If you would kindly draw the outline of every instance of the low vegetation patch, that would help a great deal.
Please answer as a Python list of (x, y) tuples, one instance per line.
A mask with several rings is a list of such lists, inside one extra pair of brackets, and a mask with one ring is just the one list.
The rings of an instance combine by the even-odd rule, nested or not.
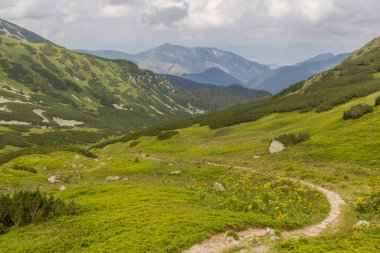
[(296, 134), (290, 133), (292, 134), (282, 134), (274, 139), (280, 142), (286, 146), (290, 146), (295, 145), (299, 143), (304, 142), (310, 139), (310, 134), (308, 133), (302, 133)]
[(375, 106), (379, 106), (380, 104), (380, 96), (378, 96), (375, 100)]
[(232, 237), (236, 240), (239, 240), (239, 236), (237, 232), (233, 230), (229, 230), (228, 232), (227, 230), (226, 236), (228, 237)]
[(141, 141), (135, 140), (134, 142), (133, 140), (130, 144), (130, 147), (134, 147), (138, 145), (140, 142), (141, 144)]
[(157, 139), (160, 140), (167, 140), (176, 135), (180, 133), (177, 131), (166, 131), (168, 132), (160, 133), (161, 134), (157, 135)]
[(13, 194), (2, 194), (0, 197), (0, 234), (7, 232), (8, 228), (15, 226), (22, 226), (34, 222), (39, 222), (63, 215), (74, 215), (77, 210), (73, 201), (67, 203), (60, 199), (45, 195), (37, 190), (38, 191), (20, 191)]
[(37, 172), (35, 168), (34, 170), (34, 168), (23, 165), (17, 165), (13, 166), (13, 169), (16, 170), (20, 170), (30, 172), (36, 174)]
[(380, 190), (377, 191), (369, 195), (363, 197), (359, 197), (356, 203), (356, 209), (359, 213), (366, 214), (374, 214), (376, 218), (380, 218)]
[(352, 106), (349, 110), (348, 110), (344, 112), (343, 119), (345, 120), (352, 119), (356, 119), (361, 117), (366, 114), (373, 112), (373, 108), (370, 105), (363, 103)]
[(238, 212), (244, 212), (265, 213), (269, 215), (277, 221), (286, 223), (288, 229), (292, 229), (310, 224), (322, 218), (329, 211), (329, 204), (325, 201), (321, 201), (323, 195), (315, 189), (300, 184), (296, 184), (287, 178), (266, 178), (255, 174), (242, 172), (223, 176), (219, 179), (220, 184), (224, 186), (224, 190), (216, 189), (214, 185), (204, 181), (197, 181), (190, 187), (196, 191), (200, 198), (213, 206)]
[(89, 151), (88, 150), (76, 147), (68, 146), (69, 147), (61, 146), (56, 147), (54, 146), (46, 146), (44, 147), (38, 147), (26, 148), (22, 149), (2, 155), (0, 157), (0, 164), (3, 164), (8, 162), (18, 157), (26, 155), (41, 154), (48, 154), (53, 152), (62, 151), (74, 152), (75, 153), (81, 154), (90, 158), (97, 158), (97, 156)]

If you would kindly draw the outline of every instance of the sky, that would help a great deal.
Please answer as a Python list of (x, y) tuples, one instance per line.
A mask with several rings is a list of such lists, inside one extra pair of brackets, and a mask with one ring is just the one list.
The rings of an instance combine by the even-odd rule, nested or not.
[(374, 0), (0, 0), (0, 17), (29, 29), (56, 43), (72, 49), (106, 49), (119, 50), (130, 53), (134, 53), (155, 47), (166, 42), (192, 47), (201, 46), (215, 47), (232, 51), (257, 62), (276, 65), (290, 64), (318, 54), (327, 52), (340, 53), (354, 51), (375, 37), (380, 36), (380, 0)]

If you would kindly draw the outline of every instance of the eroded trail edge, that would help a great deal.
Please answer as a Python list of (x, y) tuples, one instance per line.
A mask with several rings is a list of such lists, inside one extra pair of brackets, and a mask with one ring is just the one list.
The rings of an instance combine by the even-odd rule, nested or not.
[[(293, 181), (316, 189), (325, 195), (330, 206), (330, 210), (327, 217), (322, 221), (320, 223), (296, 230), (286, 231), (281, 234), (282, 238), (312, 237), (318, 235), (330, 225), (338, 220), (341, 213), (341, 206), (345, 204), (345, 202), (339, 194), (324, 188), (308, 182), (302, 181), (304, 180), (290, 179)], [(229, 249), (243, 244), (253, 239), (268, 235), (275, 237), (272, 229), (248, 229), (238, 233), (240, 240), (238, 241), (226, 239), (226, 233), (221, 233), (213, 236), (199, 244), (194, 245), (189, 249), (182, 252), (185, 253), (219, 253)], [(255, 171), (253, 168), (241, 166), (233, 166), (225, 164), (221, 164), (210, 162), (204, 162), (205, 164), (213, 166), (224, 167), (229, 167), (237, 169), (246, 169), (251, 171)], [(253, 250), (257, 252), (264, 252), (270, 248), (266, 245), (262, 245)], [(149, 157), (145, 157), (143, 158), (159, 161), (166, 161), (163, 159)], [(200, 161), (191, 161), (193, 162), (200, 163)]]

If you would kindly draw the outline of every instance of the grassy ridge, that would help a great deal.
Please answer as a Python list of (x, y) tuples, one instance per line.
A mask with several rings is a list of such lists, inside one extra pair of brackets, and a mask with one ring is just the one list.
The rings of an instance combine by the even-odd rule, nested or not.
[(271, 114), (297, 111), (304, 113), (315, 111), (319, 113), (330, 110), (337, 106), (357, 98), (365, 97), (380, 90), (380, 79), (377, 77), (380, 72), (380, 39), (375, 39), (360, 50), (356, 52), (339, 66), (327, 72), (318, 74), (306, 81), (294, 84), (287, 89), (274, 96), (255, 101), (234, 105), (222, 110), (191, 119), (167, 122), (159, 124), (144, 130), (102, 143), (95, 144), (94, 148), (102, 148), (109, 144), (116, 143), (120, 141), (127, 141), (144, 136), (157, 135), (163, 131), (169, 131), (189, 127), (195, 124), (203, 126), (208, 126), (213, 129), (236, 125), (257, 120)]

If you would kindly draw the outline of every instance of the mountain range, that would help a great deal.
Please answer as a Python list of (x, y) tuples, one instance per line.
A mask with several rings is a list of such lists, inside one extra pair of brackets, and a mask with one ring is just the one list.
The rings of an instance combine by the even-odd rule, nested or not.
[(2, 35), (32, 43), (50, 43), (50, 41), (31, 31), (14, 24), (2, 19), (0, 19), (0, 35)]
[(271, 69), (267, 66), (255, 62), (230, 52), (214, 48), (201, 47), (191, 48), (181, 46), (173, 45), (166, 43), (156, 48), (137, 54), (128, 54), (123, 52), (111, 50), (99, 50), (95, 51), (83, 50), (74, 50), (78, 52), (96, 55), (102, 57), (112, 59), (128, 59), (136, 63), (142, 68), (151, 70), (160, 73), (180, 76), (197, 82), (227, 86), (233, 84), (240, 84), (246, 87), (256, 89), (265, 90), (275, 94), (286, 88), (293, 83), (305, 80), (309, 78), (316, 73), (328, 70), (337, 65), (349, 56), (349, 53), (335, 55), (331, 53), (321, 54), (291, 66), (286, 66), (275, 69)]
[(166, 77), (147, 70), (143, 70), (131, 61), (125, 60), (111, 60), (87, 54), (80, 54), (54, 44), (34, 33), (3, 20), (1, 25), (4, 35), (0, 35), (0, 116), (2, 125), (15, 125), (34, 126), (42, 128), (69, 128), (76, 127), (80, 129), (92, 128), (111, 133), (130, 131), (157, 123), (158, 121), (185, 118), (222, 108), (228, 105), (250, 98), (257, 98), (268, 95), (268, 92), (252, 91), (249, 96), (240, 96), (239, 92), (245, 94), (246, 90), (238, 89), (230, 95), (224, 91), (222, 100), (218, 97), (222, 95), (207, 90), (192, 92), (177, 85), (173, 85)]
[(315, 74), (321, 72), (328, 70), (338, 65), (351, 54), (347, 53), (336, 55), (329, 53), (327, 54), (322, 54), (299, 63), (292, 66), (287, 66), (272, 70), (257, 77), (252, 80), (245, 85), (251, 88), (262, 89), (271, 92), (273, 95), (288, 87), (292, 84), (301, 81), (305, 80), (309, 78)]
[(191, 48), (167, 43), (155, 48), (147, 51), (132, 55), (129, 55), (121, 52), (118, 56), (114, 51), (90, 51), (76, 50), (74, 51), (94, 54), (100, 56), (115, 57), (121, 59), (127, 59), (132, 61), (139, 65), (140, 68), (151, 70), (158, 73), (167, 74), (178, 75), (200, 73), (212, 68), (217, 68), (234, 77), (241, 83), (245, 83), (257, 76), (269, 71), (269, 67), (249, 60), (236, 54), (215, 48), (201, 47)]

